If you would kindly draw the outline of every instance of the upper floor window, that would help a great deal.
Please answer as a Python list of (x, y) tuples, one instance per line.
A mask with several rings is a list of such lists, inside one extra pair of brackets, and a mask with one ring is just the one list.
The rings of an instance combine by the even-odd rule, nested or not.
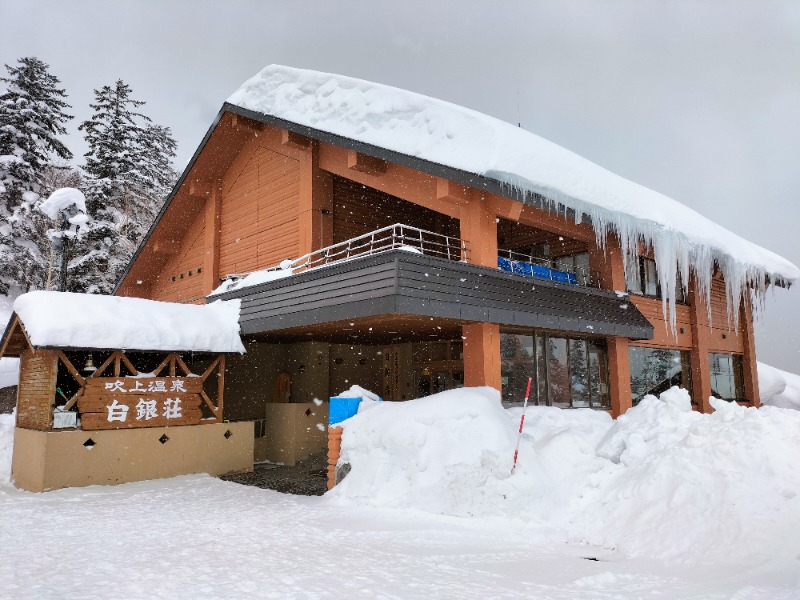
[[(646, 296), (662, 299), (662, 290), (660, 285), (656, 263), (654, 259), (641, 256), (637, 258), (637, 263), (634, 268), (630, 269), (626, 272), (626, 282), (629, 293)], [(686, 299), (679, 271), (676, 278), (676, 283), (675, 298), (677, 302), (684, 303)]]

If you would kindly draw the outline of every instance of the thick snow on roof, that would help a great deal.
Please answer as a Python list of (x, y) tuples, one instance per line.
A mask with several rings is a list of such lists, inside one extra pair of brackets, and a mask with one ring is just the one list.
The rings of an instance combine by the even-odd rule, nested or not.
[(124, 297), (44, 291), (35, 291), (19, 296), (14, 303), (14, 310), (20, 319), (33, 345), (37, 347), (61, 347), (169, 351), (220, 352), (245, 352), (239, 334), (239, 313), (240, 301), (236, 300), (200, 305), (181, 304)]
[(763, 290), (765, 276), (793, 283), (800, 278), (800, 269), (787, 260), (736, 235), (675, 200), (616, 175), (566, 149), (518, 127), (461, 106), (392, 87), (338, 75), (271, 65), (243, 84), (227, 101), (246, 109), (492, 179), (509, 186), (509, 193), (538, 193), (550, 201), (575, 210), (579, 219), (584, 213), (590, 216), (601, 242), (609, 230), (619, 233), (627, 259), (636, 254), (639, 239), (653, 246), (664, 290), (674, 288), (676, 265), (686, 283), (689, 264), (697, 269), (702, 290), (706, 292), (715, 261), (726, 277), (731, 302), (737, 303), (747, 283)]

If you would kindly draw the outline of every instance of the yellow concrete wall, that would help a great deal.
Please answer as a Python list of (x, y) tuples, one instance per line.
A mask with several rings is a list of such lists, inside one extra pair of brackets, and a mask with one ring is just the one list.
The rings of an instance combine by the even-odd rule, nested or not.
[(255, 456), (256, 461), (267, 461), (293, 465), (315, 453), (324, 452), (327, 446), (328, 402), (324, 402), (319, 405), (312, 403), (271, 403), (266, 406), (265, 436), (258, 441)]
[[(177, 427), (84, 431), (77, 430), (44, 432), (17, 428), (15, 434), (12, 467), (12, 480), (17, 487), (34, 492), (99, 484), (107, 485), (196, 473), (207, 473), (213, 475), (252, 470), (254, 439), (252, 422), (235, 422)], [(90, 438), (95, 442), (90, 451), (83, 444)], [(159, 440), (165, 433), (169, 439), (164, 445)], [(224, 437), (227, 431), (233, 434), (228, 438)]]

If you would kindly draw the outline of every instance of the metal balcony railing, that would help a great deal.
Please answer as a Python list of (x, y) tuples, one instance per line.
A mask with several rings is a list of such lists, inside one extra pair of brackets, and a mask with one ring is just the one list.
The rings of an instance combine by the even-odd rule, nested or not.
[[(398, 223), (317, 250), (293, 260), (287, 260), (276, 266), (264, 270), (273, 271), (290, 269), (294, 273), (302, 272), (309, 269), (350, 259), (395, 250), (402, 250), (455, 261), (466, 261), (467, 251), (467, 244), (459, 238), (438, 233)], [(249, 273), (228, 274), (224, 279), (238, 279), (244, 277)]]
[(588, 269), (576, 268), (565, 269), (561, 266), (555, 268), (553, 260), (507, 250), (498, 250), (498, 267), (502, 270), (516, 274), (565, 283), (590, 287), (594, 285), (592, 274)]

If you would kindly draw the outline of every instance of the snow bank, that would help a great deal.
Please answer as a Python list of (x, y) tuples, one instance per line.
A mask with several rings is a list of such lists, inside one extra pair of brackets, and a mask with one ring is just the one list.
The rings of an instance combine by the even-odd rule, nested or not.
[(527, 193), (539, 194), (551, 202), (551, 210), (575, 209), (577, 220), (590, 216), (600, 243), (605, 243), (607, 231), (619, 234), (628, 266), (638, 251), (640, 239), (653, 248), (663, 289), (667, 291), (671, 317), (674, 327), (674, 283), (680, 270), (684, 284), (689, 281), (688, 270), (690, 264), (697, 271), (702, 292), (707, 298), (715, 261), (725, 275), (732, 317), (737, 321), (739, 312), (731, 310), (751, 284), (763, 297), (766, 277), (792, 282), (800, 280), (800, 269), (787, 260), (736, 235), (675, 200), (627, 180), (535, 134), (470, 109), (397, 88), (338, 75), (271, 65), (244, 83), (227, 101), (233, 105), (492, 179), (506, 185), (509, 193), (521, 198)]
[(0, 484), (5, 484), (10, 482), (11, 475), (13, 443), (16, 418), (16, 412), (6, 414), (0, 413)]
[(793, 374), (770, 366), (763, 363), (757, 362), (760, 397), (762, 404), (782, 408), (788, 408), (800, 410), (800, 375)]
[(435, 513), (523, 518), (544, 534), (616, 549), (628, 555), (658, 557), (678, 561), (746, 560), (749, 556), (779, 553), (795, 557), (800, 551), (800, 473), (795, 466), (800, 450), (800, 413), (767, 407), (758, 410), (712, 399), (716, 412), (706, 416), (692, 411), (688, 393), (675, 387), (658, 398), (649, 396), (615, 422), (605, 412), (529, 407), (516, 473), (510, 475), (520, 409), (503, 410), (495, 390), (468, 387), (405, 403), (381, 403), (343, 423), (342, 461), (351, 464), (351, 472), (329, 495), (337, 502), (419, 509)]
[(57, 347), (209, 352), (245, 352), (239, 336), (239, 300), (220, 301), (205, 305), (182, 304), (123, 297), (43, 291), (35, 291), (19, 296), (14, 303), (14, 310), (21, 320), (32, 343), (38, 347)]

